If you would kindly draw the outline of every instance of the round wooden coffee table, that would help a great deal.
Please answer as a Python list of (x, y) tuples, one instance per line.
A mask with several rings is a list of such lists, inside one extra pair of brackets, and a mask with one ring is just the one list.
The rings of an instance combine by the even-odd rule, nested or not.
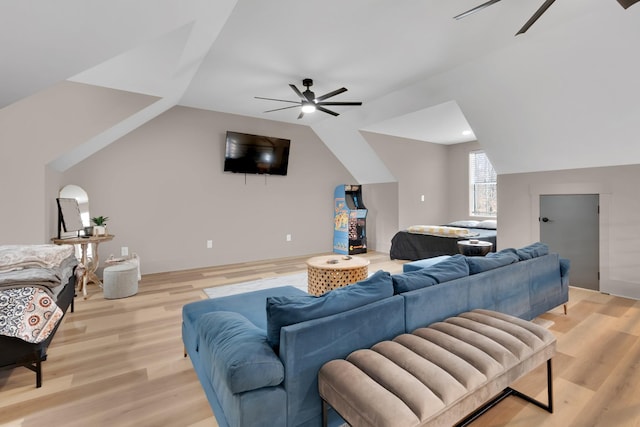
[(369, 260), (364, 258), (344, 255), (335, 254), (335, 255), (320, 256), (311, 258), (306, 262), (308, 267), (308, 293), (314, 295), (321, 295), (331, 290), (366, 279), (368, 276), (368, 270)]

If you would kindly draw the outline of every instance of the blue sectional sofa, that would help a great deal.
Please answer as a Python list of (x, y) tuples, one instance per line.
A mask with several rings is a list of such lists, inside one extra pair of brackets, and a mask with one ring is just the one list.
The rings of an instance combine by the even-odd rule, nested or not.
[[(220, 427), (279, 426), (321, 426), (321, 402), (317, 389), (317, 374), (321, 366), (329, 360), (346, 357), (351, 352), (461, 313), (479, 308), (499, 311), (529, 320), (568, 301), (569, 262), (548, 251), (545, 245), (538, 243), (520, 249), (508, 249), (481, 257), (450, 256), (442, 258), (435, 264), (394, 275), (379, 270), (366, 280), (316, 297), (288, 286), (190, 303), (183, 307), (183, 341)], [(333, 414), (333, 426), (341, 421)]]

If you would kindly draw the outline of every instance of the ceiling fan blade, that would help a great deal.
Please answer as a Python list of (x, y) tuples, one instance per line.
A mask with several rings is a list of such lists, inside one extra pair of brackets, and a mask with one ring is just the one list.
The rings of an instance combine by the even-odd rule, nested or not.
[(299, 96), (302, 101), (307, 101), (307, 99), (305, 97), (299, 90), (295, 85), (291, 84), (289, 84), (289, 85), (295, 93)]
[(625, 9), (629, 8), (631, 6), (636, 3), (640, 1), (640, 0), (617, 0), (621, 6)]
[(321, 101), (342, 93), (347, 91), (348, 90), (344, 87), (338, 89), (321, 96), (316, 98), (316, 101)]
[(338, 116), (340, 114), (333, 111), (327, 109), (319, 105), (316, 106), (317, 110), (330, 114), (334, 116)]
[(265, 113), (277, 111), (288, 109), (295, 108), (299, 107), (299, 102), (298, 105), (291, 106), (274, 109), (268, 110), (263, 112)]
[(328, 101), (330, 102), (322, 102), (316, 103), (316, 106), (320, 105), (321, 106), (361, 106), (363, 102), (334, 102)]
[(454, 16), (454, 19), (458, 20), (475, 13), (487, 7), (500, 1), (502, 0), (491, 0), (484, 3), (469, 10), (458, 15)]
[(541, 16), (556, 0), (546, 0), (545, 2), (534, 14), (524, 25), (516, 34), (517, 35), (525, 33)]
[(260, 97), (256, 96), (255, 99), (269, 100), (274, 101), (284, 102), (297, 104), (300, 105), (300, 101), (294, 101), (279, 99), (263, 97)]

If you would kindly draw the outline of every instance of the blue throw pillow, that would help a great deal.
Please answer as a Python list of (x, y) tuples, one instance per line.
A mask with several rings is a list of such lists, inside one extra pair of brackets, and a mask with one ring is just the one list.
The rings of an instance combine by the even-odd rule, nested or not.
[(260, 388), (279, 385), (284, 380), (284, 368), (281, 361), (267, 342), (265, 331), (260, 329), (239, 313), (222, 311), (218, 311), (202, 315), (198, 322), (201, 352), (206, 352), (210, 354), (211, 360), (202, 361), (204, 365), (210, 364), (209, 379), (222, 378), (233, 394)]
[(393, 283), (394, 291), (397, 294), (435, 285), (439, 283), (437, 280), (428, 274), (427, 275), (429, 268), (423, 268), (423, 269), (405, 272), (401, 274), (391, 275)]
[(279, 346), (280, 331), (282, 327), (347, 311), (389, 297), (393, 295), (393, 285), (390, 273), (380, 270), (367, 279), (344, 287), (333, 290), (321, 296), (314, 296), (310, 295), (298, 296), (268, 297), (266, 301), (267, 323), (267, 338), (272, 347), (277, 351)]
[(425, 268), (421, 271), (434, 279), (439, 283), (451, 281), (459, 278), (469, 276), (469, 267), (466, 261), (466, 257), (460, 254), (456, 254), (447, 259), (429, 267)]
[(532, 244), (531, 244), (520, 249), (517, 249), (516, 252), (521, 260), (525, 260), (534, 258), (546, 255), (549, 253), (548, 247), (545, 243), (537, 242)]
[(475, 274), (501, 267), (510, 264), (515, 263), (520, 261), (519, 257), (513, 252), (506, 251), (506, 252), (491, 253), (484, 257), (467, 257), (467, 262), (469, 266), (469, 270), (470, 274)]

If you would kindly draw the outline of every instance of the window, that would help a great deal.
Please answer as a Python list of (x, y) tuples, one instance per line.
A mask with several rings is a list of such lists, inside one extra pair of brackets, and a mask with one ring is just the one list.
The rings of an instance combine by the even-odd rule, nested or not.
[(497, 217), (497, 175), (492, 165), (485, 152), (481, 151), (475, 151), (470, 153), (469, 159), (470, 161), (470, 214), (473, 216), (478, 216)]

